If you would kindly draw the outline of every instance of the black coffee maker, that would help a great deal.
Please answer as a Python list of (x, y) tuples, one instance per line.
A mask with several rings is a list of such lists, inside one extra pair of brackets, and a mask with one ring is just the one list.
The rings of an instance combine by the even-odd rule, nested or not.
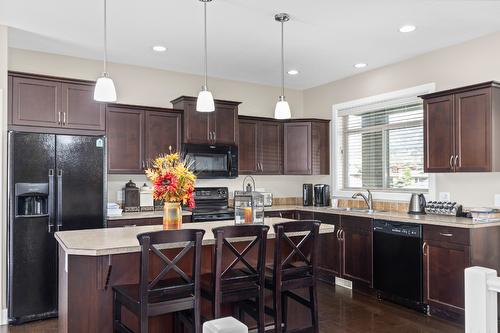
[(329, 206), (330, 204), (330, 186), (326, 184), (315, 184), (314, 187), (314, 206), (321, 207)]

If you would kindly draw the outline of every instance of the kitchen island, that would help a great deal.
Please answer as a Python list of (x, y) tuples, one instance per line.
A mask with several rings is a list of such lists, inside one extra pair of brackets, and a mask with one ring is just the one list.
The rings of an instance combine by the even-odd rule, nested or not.
[[(162, 226), (155, 226), (130, 227), (57, 232), (55, 236), (59, 244), (59, 333), (97, 332), (112, 332), (112, 289), (113, 285), (133, 284), (139, 282), (139, 256), (140, 247), (136, 237), (140, 233), (162, 230)], [(211, 230), (216, 227), (234, 224), (234, 221), (219, 221), (215, 222), (193, 223), (183, 224), (182, 229), (202, 229), (206, 231), (203, 241), (202, 273), (211, 272), (212, 268), (212, 246), (215, 241)], [(150, 332), (166, 332), (173, 331), (171, 315), (150, 318)], [(273, 240), (275, 236), (272, 225), (283, 222), (293, 223), (293, 220), (280, 218), (266, 218), (265, 224), (271, 226), (268, 235), (267, 259), (272, 263), (273, 253)], [(290, 327), (300, 327), (307, 323), (309, 319), (308, 311), (294, 311), (294, 304), (290, 303), (290, 311), (297, 314), (290, 318), (289, 323)], [(122, 317), (129, 327), (137, 329), (137, 319), (124, 308)], [(170, 258), (177, 253), (184, 244), (170, 244), (162, 249)], [(334, 225), (322, 224), (320, 228), (320, 233), (333, 233), (335, 229)], [(209, 301), (202, 301), (202, 313), (207, 316), (210, 312), (210, 305)], [(187, 270), (191, 263), (181, 261), (179, 265)], [(228, 315), (232, 314), (232, 307), (226, 307), (222, 310)], [(159, 263), (152, 263), (155, 268), (160, 269)], [(244, 238), (240, 245), (245, 245)]]

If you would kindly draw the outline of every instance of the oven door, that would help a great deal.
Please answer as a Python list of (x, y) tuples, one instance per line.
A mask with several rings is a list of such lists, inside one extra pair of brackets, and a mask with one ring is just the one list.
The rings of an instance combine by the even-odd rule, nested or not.
[(238, 162), (237, 148), (233, 146), (225, 146), (189, 144), (185, 144), (183, 147), (183, 154), (194, 166), (194, 170), (197, 177), (201, 179), (214, 178), (236, 178), (238, 175), (238, 169), (237, 160)]

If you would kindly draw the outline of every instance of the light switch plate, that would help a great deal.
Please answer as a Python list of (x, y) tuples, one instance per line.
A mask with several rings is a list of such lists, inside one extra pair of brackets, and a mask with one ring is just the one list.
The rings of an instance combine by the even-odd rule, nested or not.
[(439, 192), (439, 201), (443, 202), (444, 201), (450, 201), (450, 192)]
[(119, 191), (116, 191), (116, 194), (117, 202), (122, 202), (123, 200), (123, 193), (120, 189)]
[(496, 207), (500, 207), (500, 194), (495, 194), (494, 199), (494, 203)]

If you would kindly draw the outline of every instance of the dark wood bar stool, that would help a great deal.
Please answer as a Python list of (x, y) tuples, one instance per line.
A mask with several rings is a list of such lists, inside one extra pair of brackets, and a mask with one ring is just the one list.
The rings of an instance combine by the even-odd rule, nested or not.
[[(286, 332), (287, 312), (287, 303), (289, 298), (309, 308), (311, 315), (312, 325), (300, 332), (319, 332), (317, 296), (317, 267), (319, 248), (319, 233), (320, 221), (307, 221), (299, 221), (275, 224), (274, 229), (276, 234), (274, 260), (272, 271), (266, 271), (265, 286), (269, 289), (273, 291), (273, 309), (266, 308), (266, 313), (274, 317), (275, 321), (275, 332), (279, 333)], [(307, 287), (309, 294), (309, 299), (305, 298), (292, 291), (299, 289), (306, 289)], [(300, 233), (308, 233), (303, 236), (290, 237), (289, 234)]]
[[(251, 300), (257, 304), (257, 314), (256, 319), (259, 332), (264, 332), (264, 288), (266, 246), (268, 226), (260, 225), (244, 225), (240, 226), (229, 226), (213, 228), (215, 243), (213, 257), (213, 269), (212, 274), (203, 274), (201, 280), (202, 296), (212, 301), (212, 314), (214, 318), (221, 318), (221, 305), (225, 303), (236, 303)], [(242, 237), (251, 239), (247, 245), (240, 251), (230, 242), (234, 239), (241, 242)], [(248, 260), (244, 257), (254, 249), (258, 252), (255, 260)], [(235, 258), (228, 264), (223, 260), (231, 257)]]
[[(137, 237), (141, 246), (140, 271), (140, 284), (113, 286), (113, 324), (114, 332), (124, 332), (129, 333), (133, 331), (121, 322), (122, 305), (136, 315), (139, 319), (140, 333), (148, 333), (148, 317), (191, 310), (194, 332), (201, 332), (200, 305), (200, 279), (202, 242), (204, 230), (191, 229), (187, 230), (162, 231), (139, 234)], [(187, 243), (183, 249), (172, 259), (169, 258), (158, 249), (163, 244), (170, 243)], [(157, 256), (164, 267), (153, 279), (148, 279), (151, 273), (150, 254)], [(190, 275), (177, 266), (181, 259), (185, 257), (190, 251), (192, 255), (192, 270)], [(177, 277), (166, 277), (169, 272)]]

